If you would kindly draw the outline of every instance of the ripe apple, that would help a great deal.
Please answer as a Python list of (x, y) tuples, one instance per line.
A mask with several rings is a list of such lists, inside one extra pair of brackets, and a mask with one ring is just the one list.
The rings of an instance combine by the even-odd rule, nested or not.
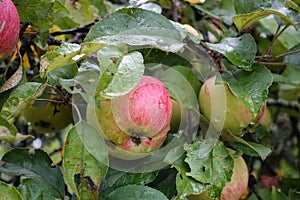
[[(241, 156), (239, 157), (234, 157), (234, 163), (233, 172), (231, 177), (231, 181), (226, 184), (222, 191), (221, 196), (221, 200), (238, 200), (247, 190), (248, 186), (249, 174), (247, 165), (243, 158)], [(232, 154), (234, 153), (234, 150), (230, 149), (228, 149), (229, 153)]]
[(264, 112), (260, 119), (259, 118), (258, 123), (262, 125), (265, 129), (266, 130), (270, 130), (272, 123), (272, 117), (270, 109), (267, 107), (266, 107)]
[[(242, 196), (247, 190), (249, 177), (248, 168), (246, 163), (242, 157), (233, 157), (234, 163), (231, 179), (231, 181), (226, 184), (223, 189), (221, 193), (221, 200), (239, 200)], [(198, 195), (191, 195), (187, 198), (190, 200), (206, 200), (210, 199), (210, 198), (207, 191), (204, 192)], [(228, 148), (229, 154), (233, 155), (235, 151), (231, 149)]]
[(51, 102), (47, 102), (45, 106), (43, 107), (32, 106), (23, 111), (22, 114), (24, 118), (34, 130), (43, 133), (54, 133), (59, 131), (67, 127), (73, 120), (72, 109), (70, 104), (64, 105), (66, 104)]
[(0, 16), (0, 61), (4, 59), (10, 55), (17, 45), (18, 40), (19, 36), (20, 26), (20, 21), (19, 16), (17, 10), (15, 6), (11, 0), (1, 0), (0, 3), (0, 11), (1, 9)]
[(147, 76), (143, 76), (137, 86), (131, 91), (123, 96), (117, 97), (111, 100), (106, 100), (100, 101), (99, 109), (91, 106), (87, 106), (87, 121), (98, 130), (107, 142), (109, 151), (112, 156), (123, 159), (130, 160), (138, 159), (146, 156), (150, 153), (160, 148), (163, 143), (170, 128), (170, 123), (172, 115), (172, 103), (167, 90), (159, 80), (153, 77)]
[[(242, 102), (235, 96), (233, 94), (225, 83), (215, 83), (216, 76), (212, 76), (212, 77), (205, 81), (200, 91), (199, 96), (199, 102), (200, 110), (206, 118), (210, 120), (210, 122), (217, 131), (222, 132), (222, 131), (229, 132), (235, 135), (242, 135), (244, 129), (248, 127), (252, 121), (252, 114), (250, 110), (246, 106), (243, 102)], [(264, 109), (261, 109), (259, 116), (262, 116), (264, 112)]]

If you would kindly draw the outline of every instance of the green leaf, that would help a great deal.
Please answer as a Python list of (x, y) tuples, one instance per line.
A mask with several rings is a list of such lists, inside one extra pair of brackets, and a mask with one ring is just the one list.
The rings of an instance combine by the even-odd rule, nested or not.
[(7, 120), (1, 116), (0, 117), (0, 131), (1, 129), (0, 135), (1, 135), (5, 134), (4, 135), (8, 133), (12, 135), (10, 136), (16, 136), (16, 135), (18, 131), (16, 127)]
[[(101, 182), (105, 175), (107, 170), (107, 151), (103, 142), (100, 135), (89, 125), (83, 121), (81, 121), (71, 128), (67, 136), (64, 149), (63, 168), (66, 182), (76, 195), (78, 199), (91, 197), (95, 195)], [(80, 184), (77, 187), (75, 180), (78, 176)], [(88, 187), (87, 179), (93, 184), (93, 187)], [(80, 191), (85, 191), (83, 195)]]
[[(290, 26), (284, 30), (276, 40), (273, 46), (273, 52), (274, 51), (278, 51), (282, 53), (286, 52), (286, 50), (284, 50), (284, 48), (288, 49), (292, 49), (295, 45), (299, 45), (300, 43), (300, 32), (295, 29), (295, 28)], [(278, 22), (275, 16), (270, 16), (259, 21), (259, 22), (264, 29), (268, 29), (267, 30), (263, 30), (267, 35), (271, 37), (276, 34), (276, 33), (278, 26)], [(277, 48), (281, 48), (280, 50), (275, 49), (274, 48), (276, 48), (276, 45), (278, 46)], [(284, 51), (281, 51), (282, 47)]]
[(117, 187), (127, 185), (133, 185), (131, 184), (138, 185), (144, 185), (149, 183), (153, 181), (156, 177), (158, 173), (157, 171), (141, 173), (131, 173), (117, 170), (110, 168), (109, 169), (106, 175), (104, 182), (105, 189), (107, 189), (113, 187)]
[(268, 89), (271, 85), (273, 81), (273, 77), (270, 71), (264, 66), (258, 65), (253, 65), (253, 71), (246, 71), (239, 69), (232, 71), (226, 71), (222, 76), (222, 80), (228, 83), (230, 89), (233, 94), (245, 104), (248, 109), (252, 112), (254, 121), (256, 119), (262, 107), (265, 103), (267, 99), (268, 95)]
[(35, 82), (26, 82), (26, 83), (19, 85), (11, 92), (10, 96), (4, 104), (2, 108), (1, 113), (2, 116), (6, 116), (7, 119), (17, 116), (24, 110), (34, 103), (34, 102), (43, 92), (47, 84), (43, 84)]
[(265, 160), (268, 155), (272, 152), (271, 148), (264, 145), (252, 142), (249, 142), (240, 137), (238, 137), (232, 134), (224, 136), (224, 141), (230, 141), (230, 144), (236, 149), (242, 150), (245, 154), (252, 156), (260, 156), (262, 160)]
[(232, 19), (239, 31), (240, 30), (241, 30), (248, 27), (259, 20), (269, 16), (270, 15), (275, 15), (279, 16), (284, 24), (288, 25), (292, 25), (296, 27), (295, 23), (291, 20), (288, 14), (289, 13), (284, 13), (280, 12), (284, 10), (285, 9), (281, 9), (281, 11), (268, 9), (264, 10), (261, 10), (254, 12), (244, 14), (240, 14), (233, 17)]
[(68, 11), (69, 12), (69, 16), (72, 20), (78, 24), (82, 25), (89, 24), (93, 22), (94, 22), (94, 10), (92, 6), (90, 4), (89, 0), (82, 0), (74, 2), (72, 1), (65, 1), (65, 7)]
[(106, 16), (106, 17), (95, 24), (86, 36), (85, 41), (95, 41), (112, 45), (117, 45), (123, 43), (134, 46), (143, 46), (148, 45), (167, 51), (175, 52), (181, 49), (183, 45), (182, 42), (183, 39), (180, 34), (170, 21), (165, 17), (157, 13), (141, 9), (135, 8), (123, 8), (110, 15)]
[(176, 169), (172, 168), (163, 168), (165, 169), (161, 169), (158, 173), (155, 180), (151, 182), (148, 186), (149, 186), (162, 192), (170, 199), (172, 199), (175, 195), (177, 193), (176, 186), (176, 176), (177, 172)]
[(270, 8), (272, 5), (273, 4), (269, 1), (261, 0), (254, 1), (242, 0), (235, 0), (234, 3), (236, 13), (239, 14), (248, 13), (264, 9)]
[(150, 187), (139, 185), (127, 185), (118, 188), (110, 193), (107, 197), (107, 200), (121, 200), (119, 199), (126, 200), (134, 200), (138, 199), (145, 200), (168, 200), (168, 198), (161, 192), (157, 190)]
[(18, 191), (13, 185), (4, 183), (5, 182), (0, 182), (0, 199), (11, 200), (22, 200), (22, 197)]
[(5, 127), (1, 127), (0, 125), (0, 141), (15, 142), (19, 142), (30, 138), (33, 139), (34, 139), (34, 136), (30, 135), (25, 135), (18, 133), (14, 136), (10, 133), (8, 131)]
[(216, 44), (210, 43), (206, 43), (209, 48), (223, 54), (229, 60), (234, 64), (244, 69), (245, 70), (249, 71), (253, 69), (252, 67), (257, 49), (256, 43), (254, 39), (249, 33), (242, 35), (241, 37), (233, 38), (228, 37), (223, 39), (220, 43)]
[(189, 176), (187, 176), (187, 174), (190, 169), (187, 163), (184, 161), (185, 157), (183, 156), (182, 156), (174, 162), (172, 164), (177, 170), (178, 172), (176, 178), (176, 183), (177, 195), (176, 199), (184, 199), (184, 197), (195, 194), (199, 194), (205, 191), (209, 186), (202, 183)]
[[(22, 181), (19, 187), (22, 193), (25, 192), (21, 189), (25, 187), (28, 191), (34, 191), (35, 193), (46, 194), (50, 199), (59, 198), (63, 199), (64, 195), (64, 189), (65, 185), (64, 183), (63, 176), (58, 166), (52, 168), (52, 161), (48, 155), (44, 151), (37, 149), (33, 151), (26, 149), (13, 149), (3, 156), (2, 160), (0, 162), (0, 172), (5, 173), (11, 175), (17, 175), (22, 176), (25, 180), (29, 179), (30, 181)], [(31, 197), (27, 199), (32, 199)]]
[[(300, 44), (299, 44), (293, 48), (289, 50), (289, 53), (294, 52), (295, 52), (295, 53), (287, 55), (284, 58), (284, 63), (285, 63), (294, 67), (300, 69), (300, 58), (299, 60), (300, 52)], [(295, 77), (291, 80), (297, 80), (297, 78)], [(295, 74), (294, 76), (296, 76)]]
[(20, 20), (24, 23), (33, 23), (38, 22), (38, 21), (43, 19), (49, 15), (52, 11), (52, 7), (53, 7), (55, 1), (53, 0), (14, 0), (14, 3), (16, 6), (17, 7), (20, 18)]
[(189, 163), (190, 171), (185, 174), (191, 177), (200, 182), (211, 187), (209, 191), (211, 197), (220, 197), (222, 190), (226, 183), (230, 181), (232, 173), (233, 165), (233, 160), (223, 143), (213, 138), (208, 140), (197, 141), (191, 144), (185, 144), (184, 147), (186, 151), (186, 157), (185, 162)]
[[(96, 95), (96, 98), (100, 96), (106, 98), (112, 98), (126, 94), (130, 91), (137, 85), (144, 73), (144, 69), (143, 58), (141, 53), (135, 51), (116, 59), (120, 59), (120, 62), (115, 66), (110, 65), (106, 67), (106, 64), (101, 65), (102, 63), (100, 58), (100, 64), (104, 69), (101, 70), (101, 72)], [(109, 80), (108, 76), (112, 78)], [(103, 85), (107, 86), (104, 88), (103, 87)], [(108, 84), (107, 81), (111, 81)], [(101, 54), (101, 51), (98, 53)]]
[(54, 51), (48, 52), (42, 56), (40, 69), (40, 73), (42, 78), (45, 78), (48, 73), (53, 70), (56, 69), (75, 63), (83, 59), (96, 52), (103, 47), (107, 45), (99, 43), (98, 43), (93, 42), (95, 43), (85, 43), (77, 44), (65, 43), (61, 45), (61, 47), (56, 48)]
[(274, 200), (288, 200), (289, 198), (283, 193), (279, 190), (274, 187), (273, 187), (271, 191), (271, 199)]

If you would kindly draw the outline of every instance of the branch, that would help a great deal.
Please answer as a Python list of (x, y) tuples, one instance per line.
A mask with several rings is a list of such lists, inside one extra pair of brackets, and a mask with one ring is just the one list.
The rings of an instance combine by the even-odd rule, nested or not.
[(54, 37), (57, 36), (67, 34), (77, 35), (75, 34), (80, 33), (87, 33), (89, 30), (91, 26), (96, 25), (94, 24), (98, 21), (96, 18), (95, 22), (85, 25), (80, 26), (75, 28), (69, 29), (64, 30), (51, 33), (50, 35)]

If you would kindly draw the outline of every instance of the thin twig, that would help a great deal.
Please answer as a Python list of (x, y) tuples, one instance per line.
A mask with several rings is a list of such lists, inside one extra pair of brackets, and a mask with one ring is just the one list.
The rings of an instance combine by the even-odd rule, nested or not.
[(270, 54), (272, 50), (273, 45), (274, 43), (277, 39), (288, 27), (286, 24), (285, 26), (281, 31), (280, 29), (280, 25), (278, 28), (276, 31), (276, 32), (273, 39), (272, 40), (268, 47), (268, 49), (267, 47), (265, 51), (262, 55), (261, 58), (264, 58), (266, 56), (270, 55)]

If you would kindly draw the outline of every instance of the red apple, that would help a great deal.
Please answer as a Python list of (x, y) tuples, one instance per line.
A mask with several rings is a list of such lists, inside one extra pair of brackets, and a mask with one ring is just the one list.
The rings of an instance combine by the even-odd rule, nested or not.
[(100, 101), (100, 109), (93, 108), (88, 105), (87, 112), (87, 121), (95, 127), (104, 137), (108, 142), (108, 149), (111, 155), (123, 159), (131, 160), (141, 158), (158, 149), (163, 143), (170, 128), (170, 123), (172, 115), (172, 103), (167, 90), (164, 86), (158, 79), (148, 76), (143, 76), (137, 86), (130, 92), (122, 96), (112, 99), (113, 100)]
[(14, 50), (17, 45), (18, 40), (19, 36), (20, 26), (20, 21), (17, 9), (11, 0), (1, 0), (0, 3), (0, 11), (1, 9), (0, 16), (0, 60), (2, 60), (9, 56), (13, 50)]
[[(233, 171), (231, 179), (231, 181), (226, 184), (222, 191), (221, 198), (221, 200), (239, 200), (241, 196), (245, 193), (248, 187), (248, 183), (249, 177), (248, 168), (246, 163), (242, 157), (235, 157), (234, 160), (234, 164)], [(235, 152), (231, 149), (228, 149), (229, 153), (233, 154)]]

